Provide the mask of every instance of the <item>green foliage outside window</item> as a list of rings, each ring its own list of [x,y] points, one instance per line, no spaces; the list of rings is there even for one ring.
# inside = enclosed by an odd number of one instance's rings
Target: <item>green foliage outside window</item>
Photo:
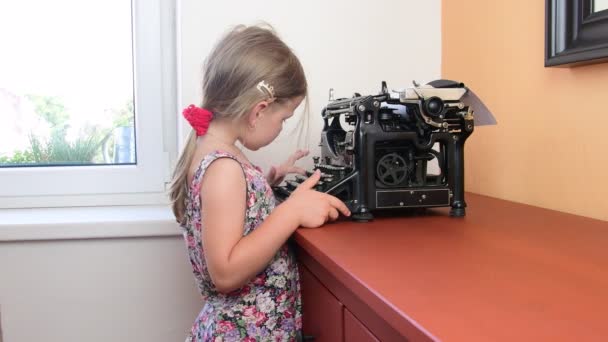
[[[15,151],[11,157],[0,157],[0,165],[5,166],[34,165],[40,164],[45,165],[60,165],[100,163],[104,163],[103,150],[104,144],[108,142],[114,129],[121,126],[133,126],[134,114],[133,100],[126,102],[122,108],[109,110],[112,115],[112,126],[107,128],[96,126],[89,126],[81,128],[76,138],[71,141],[67,139],[70,115],[62,101],[56,97],[33,95],[26,95],[34,106],[35,113],[47,122],[50,127],[50,137],[46,140],[32,134],[29,137],[30,144],[29,148],[23,151]]]

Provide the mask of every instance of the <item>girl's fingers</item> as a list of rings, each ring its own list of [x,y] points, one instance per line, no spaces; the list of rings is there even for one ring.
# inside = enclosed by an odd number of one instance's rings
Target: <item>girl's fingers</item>
[[[272,166],[269,171],[268,174],[268,178],[273,180],[276,175],[276,167],[274,166]]]
[[[339,211],[345,216],[350,216],[350,211],[344,202],[333,196],[325,194],[329,198],[329,202],[332,207],[337,209]]]
[[[338,210],[336,208],[332,207],[330,207],[329,212],[329,216],[332,221],[334,221],[338,219],[339,215]]]
[[[276,167],[272,166],[269,171],[267,177],[268,182],[273,186],[277,179],[277,172]]]
[[[302,168],[294,166],[293,166],[289,168],[288,173],[296,173],[302,175],[306,175],[306,170]]]
[[[310,151],[306,150],[297,150],[296,152],[289,157],[287,162],[289,165],[293,165],[296,161],[308,155]]]
[[[298,188],[305,189],[312,189],[318,182],[320,178],[320,171],[316,170],[312,175],[298,186]]]

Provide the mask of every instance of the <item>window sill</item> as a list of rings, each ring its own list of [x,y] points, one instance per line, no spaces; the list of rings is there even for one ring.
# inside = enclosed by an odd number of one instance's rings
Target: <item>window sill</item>
[[[94,207],[47,208],[25,209],[0,209],[0,242],[15,241],[50,240],[112,238],[139,237],[174,236],[182,234],[168,206],[152,205],[148,206],[116,206]]]

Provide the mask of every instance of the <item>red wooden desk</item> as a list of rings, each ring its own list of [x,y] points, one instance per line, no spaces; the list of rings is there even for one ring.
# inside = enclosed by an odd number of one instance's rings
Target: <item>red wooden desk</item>
[[[315,335],[315,341],[401,341],[405,340],[482,341],[608,341],[608,222],[601,221],[467,193],[467,216],[463,218],[450,218],[447,209],[429,210],[424,216],[380,217],[369,223],[342,221],[317,229],[299,229],[295,235],[298,257],[301,262],[305,335]]]

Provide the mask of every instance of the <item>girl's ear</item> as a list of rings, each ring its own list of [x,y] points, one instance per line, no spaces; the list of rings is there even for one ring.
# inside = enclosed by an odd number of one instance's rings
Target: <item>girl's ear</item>
[[[255,128],[257,123],[264,114],[269,105],[269,101],[261,101],[256,104],[248,114],[247,117],[247,121],[248,127],[253,128]]]

